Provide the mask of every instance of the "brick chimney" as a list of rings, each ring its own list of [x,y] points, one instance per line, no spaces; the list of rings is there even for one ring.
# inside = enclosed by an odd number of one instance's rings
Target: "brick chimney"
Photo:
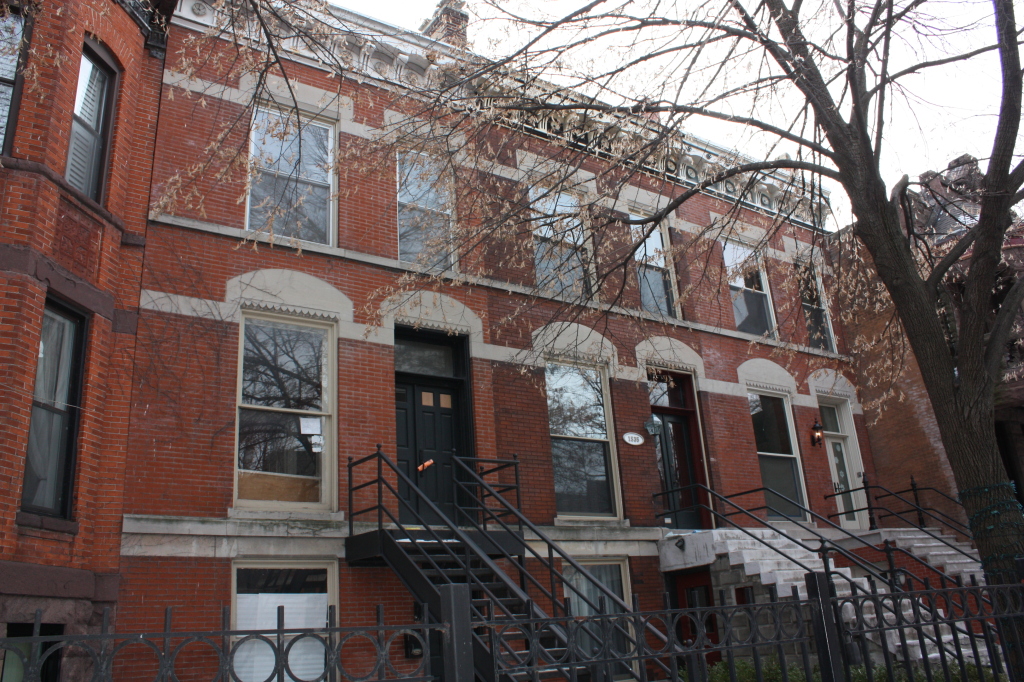
[[[463,0],[440,0],[433,16],[424,25],[421,31],[426,36],[449,44],[456,47],[463,48],[467,47],[467,35],[468,15],[464,10],[465,4]]]

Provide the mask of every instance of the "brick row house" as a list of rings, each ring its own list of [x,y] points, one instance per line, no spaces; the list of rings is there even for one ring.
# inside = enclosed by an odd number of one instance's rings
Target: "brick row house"
[[[136,326],[153,147],[164,62],[164,34],[152,24],[161,11],[169,17],[170,7],[144,8],[138,3],[85,0],[60,6],[0,2],[0,330],[0,486],[0,619],[9,635],[29,634],[38,609],[47,634],[83,632],[99,624],[104,608],[116,606],[119,592],[121,508],[127,447]]]
[[[673,175],[640,172],[609,193],[600,154],[577,156],[556,186],[537,169],[568,164],[566,146],[536,130],[498,131],[499,148],[481,172],[432,171],[426,154],[397,150],[362,167],[337,162],[371,147],[396,114],[388,104],[402,84],[465,56],[465,14],[446,0],[423,33],[409,33],[341,9],[332,10],[352,34],[333,43],[354,55],[349,75],[338,79],[297,48],[288,55],[288,84],[271,78],[254,106],[246,79],[218,81],[218,52],[186,76],[177,62],[215,21],[215,10],[202,2],[179,2],[160,32],[111,0],[93,0],[23,20],[17,9],[4,18],[3,31],[24,31],[26,48],[13,64],[0,180],[4,292],[2,352],[6,414],[0,460],[4,486],[0,618],[12,635],[41,607],[47,625],[93,627],[103,606],[113,606],[120,631],[157,631],[168,605],[189,629],[218,628],[228,606],[232,628],[274,627],[282,603],[290,625],[317,627],[331,605],[344,626],[371,623],[377,603],[399,620],[415,618],[454,560],[437,534],[477,558],[454,568],[490,572],[474,591],[474,613],[512,616],[528,596],[543,611],[592,612],[597,601],[644,608],[750,602],[797,584],[795,565],[760,566],[730,556],[728,527],[755,526],[765,542],[828,526],[828,533],[875,534],[859,482],[875,469],[854,373],[846,366],[847,341],[829,309],[827,266],[811,259],[821,215],[802,210],[779,223],[786,178],[766,176],[743,200],[730,180],[686,202],[657,225],[619,275],[603,275],[601,257],[632,243],[628,221],[652,214],[726,150],[693,138]],[[475,219],[466,202],[481,191],[531,217],[528,228],[437,251],[437,237]],[[220,150],[242,150],[244,173],[182,175]],[[728,213],[732,229],[709,239],[707,228]],[[681,244],[707,254],[704,260],[670,257]],[[526,575],[535,570],[557,572],[549,588]],[[597,289],[593,302],[576,306],[572,292]],[[250,673],[260,680],[263,661],[254,653]],[[220,138],[226,120],[245,121]]]

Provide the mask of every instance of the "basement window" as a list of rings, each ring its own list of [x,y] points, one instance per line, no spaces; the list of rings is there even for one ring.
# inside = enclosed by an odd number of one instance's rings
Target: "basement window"
[[[235,563],[234,570],[234,629],[264,631],[277,629],[278,625],[278,608],[283,607],[284,629],[320,629],[327,626],[329,605],[336,604],[337,567],[327,562],[253,562]],[[241,682],[260,682],[272,678],[275,662],[274,652],[266,642],[258,639],[251,639],[238,645],[234,652],[233,665]],[[324,674],[326,654],[325,646],[314,638],[305,637],[291,644],[286,640],[287,662],[295,679],[315,680]]]

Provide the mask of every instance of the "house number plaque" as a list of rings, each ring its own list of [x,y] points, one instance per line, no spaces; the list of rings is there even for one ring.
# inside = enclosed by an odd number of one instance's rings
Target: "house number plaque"
[[[644,437],[641,434],[633,432],[628,432],[623,434],[623,439],[626,443],[631,445],[636,446],[642,445],[645,441]]]

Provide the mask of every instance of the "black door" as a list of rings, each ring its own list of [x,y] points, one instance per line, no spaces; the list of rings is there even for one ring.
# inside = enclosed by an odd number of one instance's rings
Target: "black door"
[[[458,390],[448,382],[432,382],[428,380],[418,380],[414,382],[396,382],[396,399],[397,461],[400,468],[419,490],[419,495],[403,482],[399,491],[403,499],[400,517],[402,523],[418,525],[439,522],[438,517],[424,497],[434,503],[446,517],[455,521],[452,458],[458,451],[460,429],[459,420]]]

